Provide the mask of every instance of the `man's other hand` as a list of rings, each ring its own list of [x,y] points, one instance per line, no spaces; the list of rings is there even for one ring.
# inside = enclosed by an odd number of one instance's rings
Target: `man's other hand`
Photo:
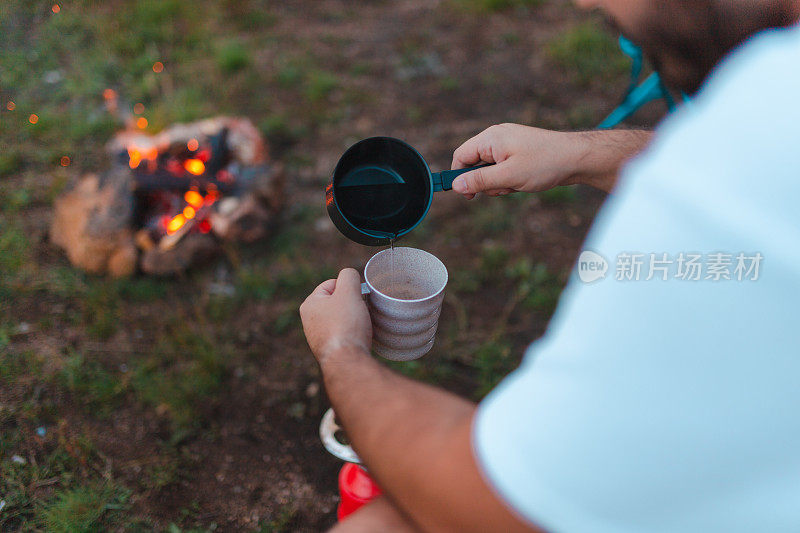
[[[453,190],[471,199],[479,192],[494,196],[515,192],[536,192],[566,184],[574,173],[582,147],[578,137],[566,132],[551,131],[515,124],[501,124],[490,127],[464,143],[453,154],[452,169],[464,168],[482,163],[496,163],[491,166],[467,173],[456,179],[453,184]]]
[[[651,140],[651,132],[636,130],[608,130],[577,132],[558,132],[515,124],[503,124],[492,126],[464,143],[453,154],[452,169],[459,169],[484,163],[496,164],[465,173],[453,182],[453,190],[470,199],[480,192],[493,196],[517,192],[538,192],[562,185],[584,184],[610,192],[615,185],[620,168],[629,158],[642,151]]]
[[[337,279],[330,279],[319,285],[306,299],[300,307],[300,313],[306,338],[312,351],[320,364],[327,358],[341,348],[349,348],[369,353],[371,346],[372,330],[371,321],[366,304],[361,295],[360,284],[360,277],[357,271],[350,267],[341,271]]]

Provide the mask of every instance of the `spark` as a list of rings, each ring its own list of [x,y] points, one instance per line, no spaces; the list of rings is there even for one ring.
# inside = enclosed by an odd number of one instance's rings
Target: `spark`
[[[195,151],[199,148],[199,144],[198,140],[193,138],[187,142],[187,148],[191,151]]]
[[[31,124],[36,124],[39,120],[39,119],[38,115],[34,114],[31,114],[28,119]]]
[[[6,105],[6,107],[9,111],[13,111],[16,107],[16,105],[13,101],[9,100]]]
[[[67,156],[62,156],[60,159],[60,163],[62,167],[66,167],[70,165],[71,161],[69,157]]]
[[[143,117],[141,117],[137,119],[136,124],[140,129],[144,129],[147,127],[148,123],[147,119]]]
[[[59,13],[61,9],[59,5],[60,4],[54,4],[51,9],[54,14],[55,14]]]
[[[164,70],[164,66],[162,62],[158,61],[153,64],[152,69],[155,73],[159,73],[163,71]]]

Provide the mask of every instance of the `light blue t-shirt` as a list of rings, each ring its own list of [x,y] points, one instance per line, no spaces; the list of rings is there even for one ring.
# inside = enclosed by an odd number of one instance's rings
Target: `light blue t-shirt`
[[[763,33],[732,53],[715,71],[694,102],[663,122],[650,148],[626,167],[617,190],[600,212],[582,254],[546,335],[531,346],[521,366],[481,403],[473,430],[473,447],[485,477],[511,509],[532,523],[557,532],[707,532],[800,531],[800,28]]]

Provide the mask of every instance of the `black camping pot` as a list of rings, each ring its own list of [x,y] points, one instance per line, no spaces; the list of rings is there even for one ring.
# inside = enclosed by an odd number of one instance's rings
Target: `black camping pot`
[[[486,165],[433,173],[424,159],[413,147],[401,140],[389,137],[373,137],[359,141],[347,150],[336,165],[332,179],[326,187],[326,204],[329,216],[339,231],[353,241],[370,246],[384,245],[403,236],[415,228],[425,217],[431,205],[434,192],[450,190],[454,179],[464,173]]]

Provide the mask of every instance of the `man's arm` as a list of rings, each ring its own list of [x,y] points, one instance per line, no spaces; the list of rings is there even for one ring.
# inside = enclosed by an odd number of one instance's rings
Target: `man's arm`
[[[301,312],[307,339],[320,364],[329,398],[355,449],[378,483],[396,505],[424,531],[534,531],[511,513],[484,482],[474,458],[471,443],[471,425],[476,405],[450,393],[400,376],[379,363],[368,354],[371,332],[368,311],[360,295],[360,279],[356,270],[344,269],[337,280],[325,281],[304,303]]]
[[[603,130],[580,132],[558,132],[514,124],[501,124],[489,128],[464,143],[454,152],[452,168],[463,168],[484,162],[497,164],[467,173],[453,182],[453,189],[469,198],[480,192],[490,195],[499,195],[514,192],[538,192],[562,185],[585,184],[610,192],[615,186],[619,171],[624,163],[645,148],[651,139],[652,132],[641,130]]]

